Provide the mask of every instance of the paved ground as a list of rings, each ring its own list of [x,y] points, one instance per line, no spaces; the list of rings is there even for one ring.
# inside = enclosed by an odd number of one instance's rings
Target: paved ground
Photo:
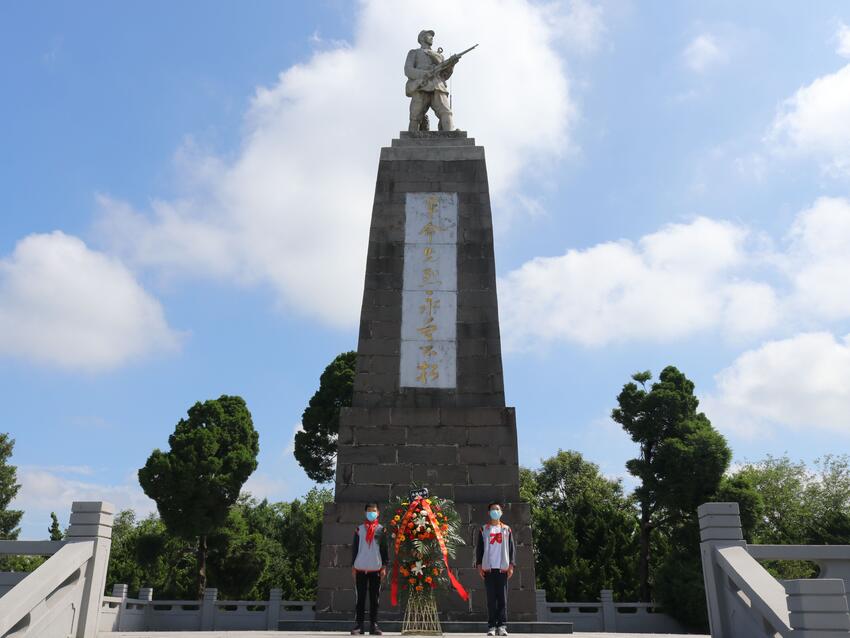
[[[307,638],[338,638],[346,634],[335,632],[285,632],[263,631],[211,631],[204,632],[101,632],[98,638],[284,638],[288,637]],[[579,632],[571,634],[523,634],[513,633],[509,635],[513,638],[557,638],[569,636],[581,638],[682,638],[683,634],[651,634]],[[469,638],[478,634],[466,633],[445,633],[445,638]],[[689,638],[712,638],[708,636],[689,634]],[[400,636],[399,633],[385,632],[384,636]]]

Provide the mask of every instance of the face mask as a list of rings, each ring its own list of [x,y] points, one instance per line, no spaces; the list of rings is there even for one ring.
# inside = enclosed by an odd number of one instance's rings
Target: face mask
[[[491,519],[495,520],[499,520],[502,516],[502,512],[499,510],[494,509],[489,511],[489,512]]]
[[[367,511],[366,513],[366,517],[368,521],[372,522],[376,520],[378,516],[378,513],[373,511]]]

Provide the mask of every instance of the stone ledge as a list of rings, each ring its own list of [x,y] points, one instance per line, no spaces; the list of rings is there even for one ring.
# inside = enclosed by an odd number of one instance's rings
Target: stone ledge
[[[484,148],[479,146],[428,146],[422,145],[420,146],[386,147],[381,149],[380,160],[393,161],[452,161],[485,160]]]

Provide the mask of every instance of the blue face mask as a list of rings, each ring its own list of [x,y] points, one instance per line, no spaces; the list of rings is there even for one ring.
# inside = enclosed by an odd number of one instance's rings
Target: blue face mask
[[[367,511],[366,513],[366,517],[368,521],[372,522],[376,520],[378,516],[378,513],[374,511]]]
[[[498,520],[502,517],[502,512],[499,510],[494,509],[489,511],[489,514],[492,520]]]

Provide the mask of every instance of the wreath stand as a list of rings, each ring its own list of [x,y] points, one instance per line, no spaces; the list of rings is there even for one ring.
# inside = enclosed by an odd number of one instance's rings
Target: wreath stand
[[[401,635],[413,635],[442,636],[443,634],[438,616],[437,604],[433,591],[429,591],[421,594],[411,594],[408,598],[401,631]]]

